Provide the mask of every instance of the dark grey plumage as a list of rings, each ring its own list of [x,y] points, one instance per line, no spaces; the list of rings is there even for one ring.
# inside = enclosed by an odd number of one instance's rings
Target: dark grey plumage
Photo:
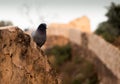
[[[42,47],[42,44],[43,46],[46,40],[46,25],[47,24],[43,23],[41,24],[40,24],[36,31],[35,30],[32,34],[33,41],[34,40],[39,47]]]

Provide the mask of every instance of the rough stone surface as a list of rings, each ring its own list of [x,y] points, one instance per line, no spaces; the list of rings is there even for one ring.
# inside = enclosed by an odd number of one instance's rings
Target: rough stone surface
[[[38,47],[36,45],[28,34],[25,34],[23,31],[16,27],[6,27],[4,28],[0,28],[0,84],[59,84],[60,82],[56,73],[54,70],[54,69],[51,68],[46,56],[44,54],[42,50]]]

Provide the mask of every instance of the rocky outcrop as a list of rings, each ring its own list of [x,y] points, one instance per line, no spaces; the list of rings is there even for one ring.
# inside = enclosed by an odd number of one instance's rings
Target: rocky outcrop
[[[0,28],[0,84],[59,84],[60,80],[59,82],[56,72],[51,68],[46,56],[44,54],[42,50],[38,47],[37,46],[33,41],[31,37],[27,34],[26,34],[21,30],[17,27],[6,27],[4,28]]]

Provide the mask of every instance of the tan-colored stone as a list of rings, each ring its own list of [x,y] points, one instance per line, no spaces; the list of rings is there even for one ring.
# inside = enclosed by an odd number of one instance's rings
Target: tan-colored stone
[[[120,65],[119,67],[120,61],[120,50],[118,48],[107,42],[102,38],[94,34],[88,33],[84,33],[80,31],[79,31],[75,28],[59,28],[55,27],[57,28],[50,28],[48,29],[48,33],[46,34],[50,35],[54,35],[63,36],[67,38],[72,42],[77,44],[81,46],[84,46],[84,42],[86,44],[85,47],[86,45],[88,49],[89,49],[96,54],[97,58],[102,61],[103,65],[104,63],[106,67],[119,79],[120,79]],[[86,38],[81,35],[85,34],[86,36]],[[83,39],[86,39],[86,41],[83,41]]]
[[[76,20],[70,21],[70,22],[66,24],[58,23],[53,23],[48,26],[48,28],[57,28],[61,29],[66,28],[73,28],[78,30],[82,32],[84,32],[91,33],[90,26],[90,21],[88,17],[84,16],[83,17],[75,19]]]
[[[48,62],[47,58],[44,54],[42,50],[38,47],[36,45],[33,41],[31,37],[27,34],[26,34],[21,30],[17,27],[6,27],[1,29],[0,30],[0,84],[57,84],[61,81],[59,80],[57,75]]]

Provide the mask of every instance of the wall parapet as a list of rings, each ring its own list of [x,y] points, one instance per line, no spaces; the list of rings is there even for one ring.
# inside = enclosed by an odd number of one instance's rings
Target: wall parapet
[[[119,67],[120,61],[120,50],[114,46],[107,42],[105,40],[98,36],[94,34],[91,34],[83,33],[81,31],[74,28],[48,28],[48,33],[46,34],[51,35],[59,35],[63,36],[67,38],[72,42],[76,43],[78,45],[84,46],[83,45],[84,42],[85,44],[88,48],[89,49],[95,53],[98,57],[96,58],[98,58],[105,64],[107,68],[111,70],[114,75],[119,79],[120,79],[120,65]],[[83,35],[85,34],[86,38]],[[85,41],[82,40],[84,39]]]

